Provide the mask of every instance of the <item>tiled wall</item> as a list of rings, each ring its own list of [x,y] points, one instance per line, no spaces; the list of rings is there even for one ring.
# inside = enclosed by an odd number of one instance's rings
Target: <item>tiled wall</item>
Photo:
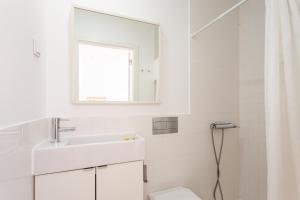
[[[48,120],[40,120],[34,122],[14,127],[8,128],[10,129],[0,130],[0,200],[33,200],[33,177],[31,171],[31,154],[33,146],[35,145],[49,136],[49,126]]]
[[[267,181],[266,146],[265,136],[264,107],[264,1],[258,0],[254,0],[252,1],[248,1],[245,5],[241,7],[239,14],[240,30],[239,28],[240,58],[240,127],[240,166],[240,198],[243,200],[267,200]]]
[[[217,110],[214,110],[212,103],[206,111],[207,116],[203,113],[195,113],[191,115],[179,116],[179,132],[176,134],[152,135],[152,116],[118,117],[73,118],[68,122],[63,122],[62,126],[77,126],[77,131],[73,133],[62,133],[65,135],[83,135],[128,132],[135,132],[142,135],[146,140],[146,158],[145,162],[148,166],[148,182],[145,186],[145,200],[147,195],[152,192],[173,187],[180,186],[189,187],[200,196],[203,200],[207,200],[211,199],[212,192],[216,177],[216,171],[213,154],[209,126],[210,121],[215,117],[220,118],[225,117],[225,114],[219,114]],[[233,130],[228,132],[225,143],[222,168],[223,172],[222,178],[225,196],[229,199],[234,199],[237,195],[237,187],[238,181],[236,172],[238,171],[237,140],[237,132]],[[230,116],[226,114],[228,118],[234,120],[234,115]]]
[[[177,134],[157,135],[152,135],[152,116],[118,117],[71,118],[70,122],[63,122],[61,126],[76,126],[78,131],[71,133],[63,133],[63,135],[74,135],[97,134],[127,132],[127,131],[139,133],[146,139],[146,163],[148,166],[148,178],[149,182],[145,185],[145,200],[148,193],[155,191],[177,186],[185,186],[190,188],[205,200],[211,198],[213,184],[215,181],[216,172],[210,137],[209,123],[211,120],[202,113],[196,113],[189,116],[179,116],[179,131]],[[0,168],[0,199],[11,200],[33,200],[34,189],[33,182],[33,178],[31,174],[31,153],[33,146],[50,136],[50,120],[46,119],[16,127],[12,127],[6,131],[1,131]],[[236,196],[237,179],[235,173],[238,169],[237,144],[237,135],[236,131],[230,131],[226,137],[223,161],[222,165],[224,190],[226,197],[230,198]],[[212,110],[206,112],[221,118],[223,116]],[[17,131],[15,135],[5,135]]]
[[[198,153],[194,154],[196,161],[197,170],[193,171],[196,175],[194,184],[200,193],[204,194],[203,199],[208,200],[212,199],[213,185],[216,179],[216,169],[213,157],[209,126],[212,121],[229,121],[238,122],[239,118],[239,90],[238,43],[238,13],[234,12],[204,31],[191,41],[191,110],[192,114],[185,122],[191,125],[187,127],[187,133],[199,134],[199,141]],[[221,167],[221,177],[222,187],[224,191],[224,199],[234,200],[238,198],[239,166],[238,129],[226,131]],[[191,0],[191,32],[196,30],[225,10],[231,7],[237,1],[231,0],[224,1],[214,0]]]

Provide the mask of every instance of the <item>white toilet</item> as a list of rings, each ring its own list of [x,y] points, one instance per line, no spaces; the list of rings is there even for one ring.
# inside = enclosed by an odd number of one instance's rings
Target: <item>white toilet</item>
[[[149,196],[150,200],[201,200],[197,195],[193,193],[190,189],[182,187],[177,187],[175,188],[169,189],[153,193],[149,194]]]

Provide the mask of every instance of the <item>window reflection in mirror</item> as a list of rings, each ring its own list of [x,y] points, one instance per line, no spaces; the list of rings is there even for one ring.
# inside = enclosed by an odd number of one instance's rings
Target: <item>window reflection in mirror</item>
[[[131,101],[133,92],[132,90],[133,76],[133,50],[116,46],[100,45],[102,44],[94,43],[80,42],[79,45],[79,93],[80,94],[79,99],[81,101]]]
[[[73,88],[75,88],[75,103],[130,102],[138,103],[139,102],[158,102],[159,70],[159,26],[155,24],[125,18],[78,8],[74,8],[74,25],[73,29],[74,33],[74,66],[75,70]]]

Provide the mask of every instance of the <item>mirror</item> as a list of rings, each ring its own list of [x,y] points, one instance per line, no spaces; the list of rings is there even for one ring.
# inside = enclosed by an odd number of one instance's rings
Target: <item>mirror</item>
[[[136,103],[158,103],[159,99],[159,73],[160,69],[159,62],[159,25],[155,24],[88,10],[80,8],[74,8],[74,14],[72,30],[72,48],[73,60],[72,64],[73,74],[73,97],[74,103]]]

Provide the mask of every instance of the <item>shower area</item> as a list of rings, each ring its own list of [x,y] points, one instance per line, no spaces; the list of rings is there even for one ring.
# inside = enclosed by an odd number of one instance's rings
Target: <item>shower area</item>
[[[212,70],[210,86],[215,98],[221,99],[220,105],[214,108],[219,111],[214,117],[224,117],[239,122],[240,130],[230,132],[224,137],[227,141],[238,140],[236,159],[232,159],[231,166],[227,163],[223,165],[217,158],[217,184],[220,188],[219,180],[219,167],[225,171],[223,181],[221,176],[220,180],[223,184],[225,191],[224,199],[259,200],[300,200],[300,138],[298,126],[300,121],[300,84],[299,80],[300,70],[300,0],[242,0],[238,1],[232,0],[217,0],[201,2],[203,1],[191,1],[191,28],[192,32],[191,49],[191,69],[200,68],[204,66]],[[229,169],[236,169],[235,173],[231,174],[229,181],[228,174]],[[222,129],[221,140],[221,150],[223,142],[224,129]],[[214,197],[214,199],[223,199],[221,189],[219,198]]]
[[[221,166],[221,182],[224,193],[224,199],[233,200],[233,199],[246,200],[267,200],[267,168],[266,145],[264,90],[264,68],[265,34],[265,2],[262,0],[249,0],[204,30],[198,33],[196,31],[228,9],[240,2],[236,0],[191,0],[190,10],[191,30],[191,34],[196,33],[191,40],[191,59],[192,81],[193,79],[193,71],[198,74],[204,73],[204,68],[209,69],[209,73],[205,72],[205,77],[199,77],[204,79],[208,77],[215,81],[208,83],[204,81],[198,80],[199,84],[206,84],[206,87],[212,87],[213,99],[222,99],[213,109],[219,110],[211,120],[231,120],[236,122],[240,127],[240,129],[229,131],[225,134],[223,158],[223,171]],[[237,140],[238,150],[235,155],[237,159],[236,162],[226,163],[226,148],[231,145],[230,140]],[[230,167],[236,169],[230,180],[227,176]],[[220,195],[217,199],[221,199]]]

